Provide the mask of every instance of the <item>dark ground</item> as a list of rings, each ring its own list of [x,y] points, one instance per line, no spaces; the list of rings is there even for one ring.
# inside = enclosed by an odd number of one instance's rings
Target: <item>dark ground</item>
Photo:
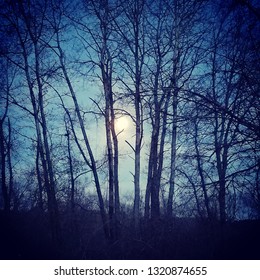
[[[216,221],[215,223],[187,218],[175,219],[172,222],[160,220],[155,224],[148,224],[142,223],[141,236],[137,238],[134,234],[131,222],[124,218],[124,223],[121,227],[121,237],[118,241],[110,242],[105,239],[98,214],[90,211],[88,212],[84,211],[78,215],[76,222],[69,218],[69,214],[63,213],[62,222],[62,235],[63,239],[60,245],[52,244],[48,222],[48,216],[37,211],[30,211],[26,213],[11,213],[7,215],[0,211],[0,259],[122,259],[219,259],[224,260],[232,259],[237,260],[260,259],[260,220],[255,220],[237,221],[220,226]]]

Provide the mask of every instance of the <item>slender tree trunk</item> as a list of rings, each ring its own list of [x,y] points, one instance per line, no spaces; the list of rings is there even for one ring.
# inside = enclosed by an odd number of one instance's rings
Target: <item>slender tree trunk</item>
[[[3,197],[4,207],[3,207],[5,212],[9,212],[10,210],[10,202],[8,188],[6,182],[6,154],[5,139],[3,125],[3,121],[1,118],[0,123],[0,145],[1,163],[1,184]]]
[[[139,59],[139,22],[136,22],[135,43],[135,97],[134,101],[135,109],[135,156],[134,188],[135,190],[134,201],[134,217],[135,229],[137,233],[139,232],[140,212],[140,185],[141,151],[142,136],[141,117],[141,111],[140,104],[141,100],[140,96],[141,76],[141,71]]]
[[[161,180],[163,168],[164,158],[164,152],[165,140],[167,129],[167,123],[168,111],[170,99],[170,91],[167,91],[169,92],[165,93],[166,98],[163,111],[162,121],[162,125],[160,141],[160,145],[158,157],[158,164],[157,179],[157,183],[155,183],[159,186],[161,186]],[[167,208],[167,207],[168,206],[164,207]]]
[[[209,200],[206,187],[204,175],[203,168],[203,166],[199,149],[198,136],[198,124],[196,120],[195,121],[195,136],[194,141],[196,153],[196,157],[198,169],[199,174],[201,182],[202,192],[203,190],[204,201],[206,209],[208,219],[211,219],[211,213],[209,205]]]
[[[6,103],[4,108],[4,105],[1,109],[0,128],[0,154],[1,182],[1,186],[3,198],[3,208],[6,213],[10,212],[11,203],[11,199],[13,179],[12,169],[11,162],[11,129],[10,120],[7,116],[8,112],[9,102],[9,90],[8,73],[6,77],[7,79],[6,83],[7,87],[6,98]],[[8,135],[6,136],[5,137],[4,124],[7,117],[8,120]],[[8,164],[10,177],[9,178],[9,189],[7,183],[6,168],[6,164]]]
[[[167,205],[167,214],[169,218],[171,218],[173,213],[172,214],[173,206],[173,199],[175,188],[175,180],[176,160],[177,140],[177,110],[178,100],[177,96],[178,92],[176,88],[174,86],[173,92],[172,109],[173,113],[172,124],[171,145],[171,162],[170,166],[171,170],[170,172],[169,193]]]
[[[114,187],[115,207],[115,224],[116,238],[118,238],[120,234],[120,228],[119,224],[120,220],[120,204],[119,185],[118,171],[119,163],[119,158],[118,141],[115,129],[115,117],[113,105],[114,101],[113,100],[112,88],[111,91],[110,104],[111,124],[111,131],[113,143],[114,151],[113,165],[114,171],[113,169],[114,175]]]
[[[135,112],[136,120],[135,125],[136,123],[135,132],[135,152],[134,177],[134,220],[135,230],[138,235],[139,230],[140,214],[140,184],[141,154],[142,133],[141,122],[140,101],[140,93],[139,82],[138,82],[136,87],[135,100]]]
[[[157,176],[158,178],[158,145],[159,135],[160,119],[160,115],[158,111],[154,114],[156,115],[153,129],[151,147],[151,151],[152,155],[151,159],[153,164],[152,167],[152,177],[147,179],[152,181],[151,182],[151,220],[155,221],[159,218],[160,214],[160,209],[159,192],[160,186],[156,183],[158,183]]]
[[[259,159],[255,159],[257,160],[256,173],[256,203],[257,207],[258,219],[260,219],[260,159],[258,158]]]
[[[114,223],[115,223],[114,218],[114,172],[113,165],[114,167],[113,158],[113,150],[111,137],[110,126],[110,120],[109,115],[110,111],[108,105],[109,104],[106,104],[105,115],[106,136],[107,144],[107,148],[108,168],[108,176],[109,176],[108,180],[109,188],[108,186],[109,192],[109,213],[110,233],[110,238],[113,239],[115,238],[115,234]]]
[[[225,133],[225,121],[222,117],[222,122],[220,128],[220,132],[218,132],[219,124],[218,118],[218,114],[216,112],[215,117],[215,129],[214,133],[215,141],[215,150],[217,165],[217,169],[219,181],[219,191],[218,195],[219,209],[219,216],[221,224],[224,224],[226,221],[226,177],[227,157],[227,143],[225,143],[223,136],[228,132],[226,131]]]
[[[39,202],[38,204],[40,209],[43,210],[43,186],[41,173],[40,166],[40,160],[39,141],[37,141],[36,159],[35,163],[36,167],[37,178],[39,191]]]
[[[7,154],[7,158],[9,173],[9,200],[8,205],[9,203],[9,210],[11,207],[11,202],[13,194],[13,170],[11,154],[11,142],[12,138],[11,133],[11,125],[9,117],[8,120],[8,141]]]
[[[74,178],[73,165],[71,151],[70,136],[70,132],[67,123],[65,123],[66,131],[67,143],[68,161],[69,168],[70,186],[70,203],[72,215],[74,213],[75,207],[75,182]]]
[[[150,217],[150,208],[151,190],[151,180],[148,179],[147,182],[145,197],[145,218],[147,221]],[[153,166],[152,159],[152,155],[151,150],[149,154],[148,167],[148,171],[147,178],[152,178],[152,164]]]

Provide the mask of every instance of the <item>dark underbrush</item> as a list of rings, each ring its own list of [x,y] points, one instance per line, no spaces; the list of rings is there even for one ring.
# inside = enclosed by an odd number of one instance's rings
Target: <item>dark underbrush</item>
[[[61,216],[62,239],[59,245],[53,244],[50,233],[48,214],[33,210],[26,212],[5,214],[0,211],[0,259],[260,259],[260,220],[254,220],[238,221],[221,225],[216,222],[203,221],[189,218],[176,218],[171,221],[162,219],[154,223],[142,221],[139,235],[135,234],[131,220],[123,219],[120,236],[117,241],[106,240],[98,213],[91,211],[80,211],[74,217],[64,212]]]

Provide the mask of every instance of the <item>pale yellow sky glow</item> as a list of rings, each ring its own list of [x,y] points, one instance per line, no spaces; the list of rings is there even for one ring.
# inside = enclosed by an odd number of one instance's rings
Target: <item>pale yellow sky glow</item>
[[[116,130],[119,134],[122,131],[124,131],[129,128],[129,121],[127,117],[125,116],[123,116],[121,117],[117,119],[116,118],[115,124]]]

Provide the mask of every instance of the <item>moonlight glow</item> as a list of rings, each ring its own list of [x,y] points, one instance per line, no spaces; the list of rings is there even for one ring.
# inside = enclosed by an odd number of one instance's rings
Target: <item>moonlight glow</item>
[[[117,131],[117,132],[121,132],[126,130],[129,126],[129,119],[128,121],[127,117],[123,116],[121,117],[117,119],[116,119],[115,123],[115,127]]]

